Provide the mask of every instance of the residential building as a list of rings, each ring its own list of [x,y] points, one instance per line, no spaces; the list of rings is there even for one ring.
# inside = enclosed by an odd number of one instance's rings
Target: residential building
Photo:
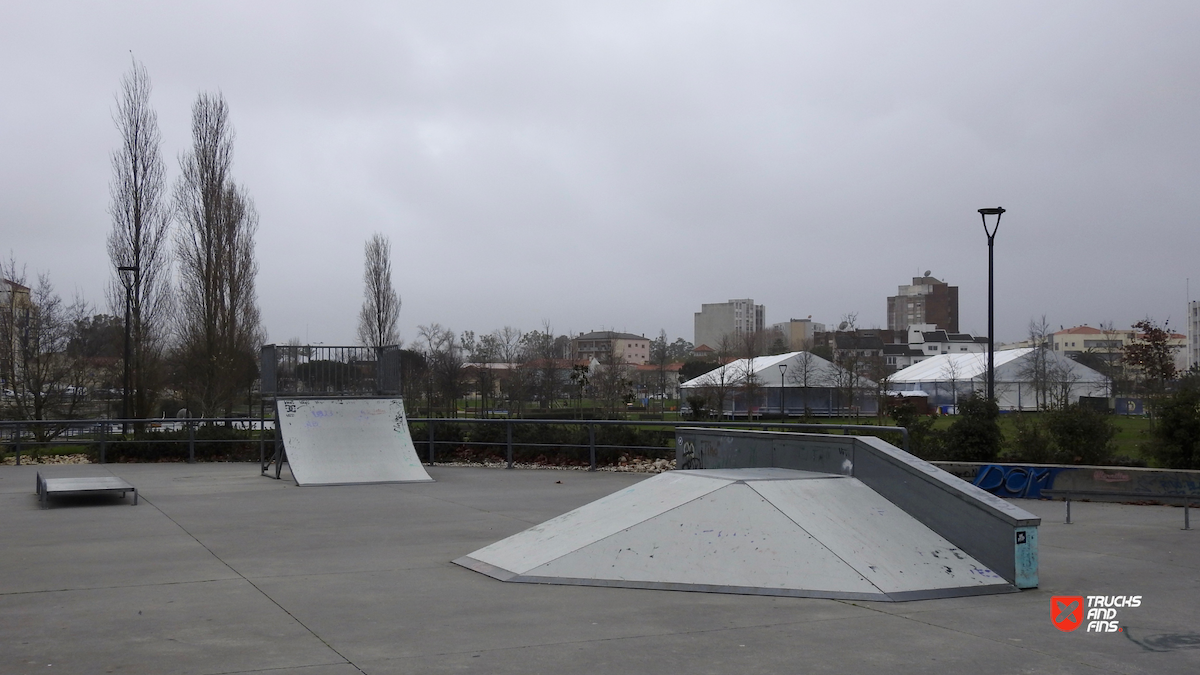
[[[771,327],[772,331],[777,333],[786,346],[788,351],[802,351],[810,349],[816,345],[816,333],[822,333],[826,331],[825,324],[812,322],[811,316],[805,319],[797,319],[793,318],[786,322],[775,324]]]
[[[18,323],[23,312],[26,316],[31,306],[30,291],[28,287],[7,279],[0,279],[0,377],[6,377],[11,374],[15,365],[12,361],[13,356],[17,349]],[[5,388],[12,385],[8,381],[4,381]]]
[[[953,333],[939,329],[933,324],[917,324],[909,326],[907,332],[897,335],[904,341],[885,344],[883,350],[886,365],[889,371],[900,370],[935,356],[951,353],[982,353],[987,351],[987,338],[963,333]]]
[[[570,341],[571,360],[577,360],[594,358],[601,363],[608,363],[610,359],[618,363],[637,365],[648,363],[650,358],[650,340],[644,336],[610,331],[595,331],[577,336]]]
[[[702,310],[694,314],[694,337],[693,344],[697,346],[705,345],[718,350],[723,340],[736,340],[740,336],[763,331],[765,327],[765,307],[754,303],[753,299],[732,299],[724,303],[702,304]]]
[[[973,336],[967,333],[956,333],[934,328],[931,324],[911,326],[907,332],[907,342],[910,346],[919,348],[927,356],[950,353],[981,353],[987,351],[988,340],[986,336]]]
[[[1200,364],[1200,301],[1189,301],[1187,309],[1188,322],[1186,358],[1186,367],[1189,369]]]
[[[878,331],[867,330],[839,331],[831,334],[833,339],[833,353],[835,363],[862,363],[883,357],[885,341]]]
[[[1050,336],[1051,350],[1077,360],[1083,354],[1088,354],[1106,362],[1117,363],[1121,360],[1124,347],[1140,339],[1142,335],[1133,329],[1113,330],[1104,330],[1085,325],[1081,325],[1068,329],[1063,329]],[[1190,365],[1193,342],[1190,337],[1194,320],[1189,306],[1189,335],[1171,333],[1167,344],[1173,349],[1176,368],[1181,371],[1186,370]]]
[[[949,285],[931,276],[928,271],[924,277],[913,277],[912,284],[899,286],[897,295],[887,298],[888,329],[902,331],[915,324],[933,324],[936,328],[958,334],[959,326],[958,287]]]
[[[931,357],[933,353],[927,354],[924,350],[924,345],[911,345],[903,343],[884,344],[883,351],[884,359],[888,370],[894,372],[902,369]]]
[[[1136,335],[1135,331],[1108,331],[1084,325],[1061,330],[1050,336],[1051,350],[1072,358],[1077,358],[1084,353],[1092,353],[1107,361],[1118,362],[1125,342],[1134,340]]]
[[[653,397],[677,398],[679,394],[680,376],[683,364],[679,361],[660,365],[649,363],[637,366],[633,371],[632,378],[639,398],[646,404],[646,399]]]

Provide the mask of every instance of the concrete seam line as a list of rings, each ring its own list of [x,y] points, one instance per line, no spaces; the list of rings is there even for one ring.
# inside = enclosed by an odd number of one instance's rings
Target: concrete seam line
[[[128,584],[105,586],[98,586],[18,591],[0,592],[1,597],[48,593],[83,592],[153,587],[158,586],[167,586],[225,582],[242,580],[240,576],[220,579],[201,579],[185,581],[169,581],[140,584]]]
[[[951,627],[943,626],[918,619],[916,616],[907,616],[896,613],[888,612],[881,608],[871,607],[858,604],[854,601],[835,600],[840,602],[890,616],[899,619],[909,621],[933,628],[947,631],[974,638],[980,639],[1030,652],[1046,657],[1063,660],[1105,670],[1109,672],[1120,672],[1106,669],[1103,664],[1095,664],[1063,657],[1060,653],[1045,651],[1029,647],[1023,644],[1018,644],[1009,640],[996,638],[985,635],[980,635]]]
[[[298,625],[319,641],[335,654],[361,673],[366,673],[362,669],[335,648],[327,641],[263,590],[256,584],[227,562],[218,556],[215,552],[159,507],[148,499],[144,500],[152,506],[177,527],[191,538],[214,558],[244,581],[250,585],[266,599],[281,610]]]

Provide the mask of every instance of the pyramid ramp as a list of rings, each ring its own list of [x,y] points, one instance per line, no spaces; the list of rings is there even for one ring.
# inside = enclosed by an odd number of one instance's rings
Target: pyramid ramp
[[[402,398],[359,399],[305,399],[280,399],[276,400],[278,427],[283,441],[286,460],[298,486],[378,483],[433,482],[417,455],[409,430]]]
[[[1016,591],[1014,586],[855,478],[843,475],[777,468],[752,468],[679,471],[664,473],[453,561],[457,564],[504,581],[605,586],[806,597],[891,601],[949,597]]]

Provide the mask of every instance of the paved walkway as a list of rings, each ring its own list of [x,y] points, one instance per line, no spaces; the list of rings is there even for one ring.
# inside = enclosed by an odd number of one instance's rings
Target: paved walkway
[[[0,673],[298,673],[308,675],[469,672],[488,673],[702,674],[707,673],[1200,673],[1200,530],[1183,531],[1180,508],[1075,503],[1072,525],[1062,525],[1062,503],[1022,502],[1021,506],[1041,515],[1041,589],[1016,594],[892,604],[502,583],[454,565],[449,560],[645,478],[628,474],[431,467],[434,484],[302,488],[258,476],[256,464],[49,466],[54,475],[84,475],[110,471],[138,486],[143,502],[136,507],[111,497],[61,498],[42,511],[33,492],[37,467],[0,467]],[[1118,610],[1122,633],[1060,632],[1050,624],[1050,597],[1056,595],[1142,595],[1140,608]]]

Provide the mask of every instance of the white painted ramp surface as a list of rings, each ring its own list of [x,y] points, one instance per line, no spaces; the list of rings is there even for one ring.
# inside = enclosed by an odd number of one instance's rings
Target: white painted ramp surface
[[[471,556],[487,564],[519,574],[523,574],[591,543],[637,525],[646,519],[682,505],[731,483],[727,480],[721,481],[683,475],[678,472],[668,472],[605,497],[477,551]]]
[[[279,425],[290,470],[298,485],[325,485],[432,481],[417,456],[408,427],[402,399],[394,398],[379,399],[281,399],[277,401]]]
[[[857,479],[849,477],[834,481],[756,481],[747,485],[826,546],[832,553],[852,567],[886,595],[938,588],[966,588],[992,585],[1007,586],[1007,582]]]
[[[884,600],[914,599],[1013,591],[1014,587],[859,481],[845,476],[774,468],[679,471],[664,473],[453,561],[458,564],[506,581],[596,585],[761,594]]]

